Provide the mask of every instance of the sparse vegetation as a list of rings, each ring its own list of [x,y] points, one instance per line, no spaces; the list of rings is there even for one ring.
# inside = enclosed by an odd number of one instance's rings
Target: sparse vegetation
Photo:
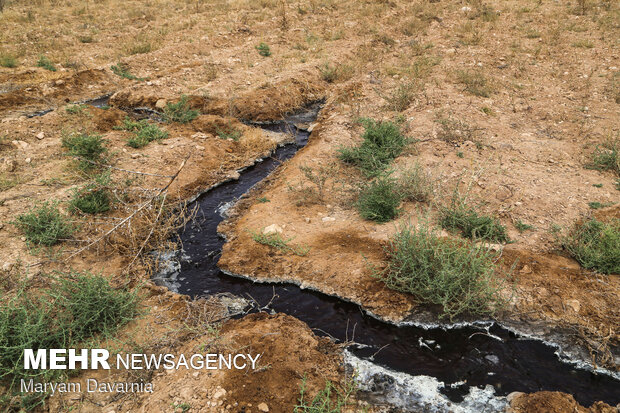
[[[98,176],[91,182],[80,188],[73,190],[73,195],[69,203],[70,208],[72,212],[80,211],[81,213],[94,214],[105,212],[109,210],[112,202],[110,191],[108,187],[110,180],[109,174],[103,174]]]
[[[408,201],[427,202],[432,198],[433,192],[433,181],[431,176],[416,162],[413,167],[406,169],[401,172],[398,182],[398,188],[397,190],[403,199]]]
[[[497,218],[485,215],[480,215],[474,208],[467,206],[466,202],[456,192],[450,203],[446,206],[440,207],[440,225],[445,229],[452,231],[458,231],[463,237],[473,239],[480,239],[495,242],[507,242],[508,238],[505,227],[501,224]]]
[[[606,171],[608,170],[614,172],[618,175],[620,175],[620,142],[617,138],[616,140],[611,140],[604,144],[597,146],[592,156],[592,162],[586,165],[587,168],[602,171]]]
[[[381,175],[362,189],[355,205],[362,218],[381,223],[387,222],[397,217],[400,213],[399,206],[403,198],[398,189],[398,185],[395,179],[388,175]]]
[[[226,139],[226,140],[230,139],[236,142],[242,137],[243,133],[239,130],[233,127],[229,127],[229,128],[225,130],[217,128],[216,132],[218,137],[222,139]]]
[[[462,143],[468,140],[471,141],[476,141],[476,128],[471,126],[464,121],[453,117],[440,115],[435,121],[440,125],[437,135],[438,138],[446,142],[453,144],[457,144]]]
[[[65,107],[65,111],[69,114],[76,115],[82,115],[87,106],[82,104],[73,104]]]
[[[27,212],[19,216],[13,223],[25,236],[27,241],[36,246],[51,246],[69,238],[75,232],[75,227],[65,215],[60,212],[57,203],[46,201],[46,202],[36,205]]]
[[[146,80],[146,78],[141,78],[134,75],[130,73],[130,71],[129,66],[121,62],[120,62],[115,65],[112,65],[110,68],[115,75],[131,80],[135,80],[142,81]]]
[[[290,238],[287,239],[283,238],[281,234],[277,232],[273,232],[265,234],[263,231],[256,232],[254,231],[250,231],[252,238],[255,242],[275,248],[285,253],[292,253],[299,256],[305,256],[309,251],[309,247],[305,246],[295,245],[290,242],[294,239]]]
[[[493,92],[494,94],[494,89],[488,80],[481,71],[465,70],[461,70],[457,72],[457,78],[458,82],[464,85],[467,92],[480,97],[490,97]]]
[[[340,389],[331,382],[326,380],[325,387],[321,390],[312,398],[307,397],[306,390],[306,379],[304,376],[300,388],[300,395],[298,400],[298,404],[294,407],[294,413],[343,413],[350,404],[350,400],[354,390],[353,383],[346,385],[344,389]]]
[[[402,135],[399,125],[389,121],[377,121],[370,119],[362,119],[361,121],[365,128],[365,132],[362,136],[363,140],[361,144],[357,147],[339,148],[339,158],[343,161],[355,165],[360,168],[365,175],[370,176],[376,176],[382,172],[391,162],[395,158],[401,153],[409,141],[406,137]]]
[[[272,55],[271,54],[270,48],[266,43],[262,42],[260,44],[256,46],[256,49],[260,55],[264,57],[268,57]]]
[[[176,122],[184,124],[190,122],[199,116],[201,113],[197,110],[190,108],[187,96],[183,95],[177,103],[168,103],[164,109],[164,119],[168,122]]]
[[[411,105],[415,100],[416,95],[420,88],[419,84],[415,82],[411,81],[409,82],[401,83],[393,92],[393,93],[386,98],[388,104],[388,108],[394,111],[400,112],[404,111],[411,106]]]
[[[62,138],[62,146],[67,149],[70,156],[77,158],[81,170],[90,170],[96,167],[95,163],[101,162],[103,155],[108,151],[105,147],[105,142],[100,135],[78,134],[70,134]]]
[[[532,230],[533,228],[533,226],[525,223],[521,220],[516,220],[514,223],[515,228],[521,233],[526,232],[524,231]]]
[[[37,67],[40,67],[47,70],[55,72],[57,70],[54,64],[46,57],[47,56],[41,55],[37,63]]]
[[[352,66],[345,64],[333,64],[326,62],[319,66],[319,71],[322,79],[329,83],[342,82],[348,80],[352,77],[354,73],[354,69]]]
[[[441,318],[447,316],[451,319],[456,316],[466,313],[471,314],[492,314],[504,306],[505,300],[500,294],[506,283],[506,276],[502,274],[495,263],[496,255],[481,245],[466,241],[440,238],[436,230],[423,221],[416,227],[411,224],[402,224],[397,232],[390,240],[385,250],[388,256],[387,267],[381,271],[375,269],[374,276],[382,280],[389,288],[412,294],[421,302],[441,306],[442,310]]]
[[[13,68],[17,67],[17,60],[13,55],[1,53],[0,56],[0,66],[8,68]]]
[[[147,145],[151,142],[165,139],[169,136],[167,131],[161,129],[156,125],[146,120],[135,121],[127,117],[126,116],[121,126],[115,127],[117,129],[129,131],[135,134],[127,140],[127,145],[134,148],[141,148]]]
[[[620,218],[612,218],[605,221],[591,218],[575,225],[567,235],[560,238],[562,246],[585,268],[607,274],[620,274]]]

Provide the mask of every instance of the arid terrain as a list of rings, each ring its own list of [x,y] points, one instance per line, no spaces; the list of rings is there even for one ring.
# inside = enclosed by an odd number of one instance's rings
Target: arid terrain
[[[259,128],[318,100],[325,102],[315,123],[298,126],[311,131],[308,144],[231,208],[218,230],[227,238],[218,264],[224,271],[262,281],[290,282],[353,302],[373,316],[394,323],[452,322],[492,318],[515,330],[564,345],[571,355],[592,367],[619,372],[620,283],[618,246],[611,245],[607,260],[613,271],[585,268],[567,246],[574,227],[588,221],[618,223],[620,209],[620,5],[606,0],[554,2],[533,1],[279,0],[83,0],[0,0],[0,297],[4,305],[27,291],[35,297],[77,271],[101,275],[115,288],[136,292],[137,315],[113,332],[91,338],[118,351],[190,353],[207,348],[225,352],[250,347],[262,353],[263,368],[254,371],[180,372],[145,371],[134,377],[126,371],[82,372],[69,380],[104,376],[115,381],[148,380],[157,388],[153,394],[95,395],[57,394],[34,406],[34,411],[125,412],[293,412],[323,412],[299,407],[302,381],[311,398],[332,382],[347,399],[339,411],[397,411],[356,398],[343,362],[342,343],[334,343],[288,314],[253,313],[232,319],[234,299],[224,296],[194,300],[153,284],[150,278],[161,265],[150,252],[179,247],[174,234],[195,216],[189,201],[218,183],[239,179],[239,172],[293,138]],[[460,240],[459,234],[438,224],[455,197],[504,228],[506,237],[485,243],[506,283],[497,293],[504,304],[491,314],[443,317],[439,305],[430,305],[414,294],[389,288],[376,274],[387,267],[390,241],[405,223],[431,222],[442,240]],[[358,146],[368,129],[359,118],[395,124],[407,143],[386,169],[401,183],[413,169],[424,186],[419,195],[398,200],[398,215],[382,223],[361,217],[357,196],[373,180],[339,155],[344,148]],[[602,402],[582,407],[567,393],[543,392],[512,396],[506,412],[618,411]],[[33,241],[19,222],[43,205],[53,205],[71,229],[49,243]],[[77,195],[100,191],[109,197],[110,207],[91,215],[75,204]],[[13,413],[28,405],[4,383],[0,409]],[[135,120],[149,114],[153,135],[139,135],[146,125]],[[71,144],[95,136],[87,149]],[[10,347],[10,340],[0,336],[0,350]],[[91,105],[89,100],[107,96],[103,104]]]

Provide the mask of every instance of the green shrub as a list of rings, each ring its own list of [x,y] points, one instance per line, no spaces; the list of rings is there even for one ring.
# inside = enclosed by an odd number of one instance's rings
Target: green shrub
[[[19,230],[23,232],[28,242],[37,245],[49,246],[54,245],[71,236],[75,232],[75,227],[71,224],[66,216],[60,212],[56,203],[47,201],[43,203],[35,206],[27,212],[19,216],[13,223]]]
[[[53,296],[59,312],[66,315],[70,322],[69,329],[71,333],[71,337],[74,342],[82,342],[98,334],[110,334],[129,321],[136,315],[136,293],[113,289],[105,278],[87,273],[76,273],[67,278],[58,278],[58,287],[48,293]]]
[[[355,205],[362,218],[381,223],[387,222],[397,217],[400,212],[399,206],[402,200],[402,197],[398,190],[398,185],[394,179],[387,175],[384,175],[379,177],[362,189]]]
[[[168,132],[165,131],[157,127],[156,125],[151,124],[137,132],[135,136],[131,138],[127,141],[128,146],[135,148],[140,148],[145,146],[152,141],[161,140],[168,138]]]
[[[216,132],[218,137],[222,139],[230,139],[236,142],[240,139],[243,134],[241,131],[233,127],[229,127],[225,129],[219,129],[218,127]]]
[[[620,274],[620,218],[613,218],[605,222],[592,218],[575,225],[568,235],[562,237],[561,242],[563,246],[584,268],[594,270],[607,274]]]
[[[47,70],[55,72],[57,70],[53,63],[46,56],[42,55],[41,55],[37,63],[37,67],[41,67]]]
[[[69,155],[78,159],[80,168],[86,170],[94,168],[96,166],[94,163],[102,162],[102,155],[108,151],[104,146],[105,142],[100,135],[78,134],[73,134],[62,137],[62,146],[67,149]]]
[[[365,129],[362,142],[358,147],[339,148],[339,157],[342,161],[355,165],[361,169],[366,176],[376,176],[380,173],[390,164],[392,160],[398,156],[409,142],[409,140],[401,134],[400,127],[395,123],[388,121],[377,121],[370,119],[361,119]]]
[[[260,55],[264,57],[269,57],[271,54],[270,48],[266,43],[262,42],[257,46],[255,47],[259,54]]]
[[[51,380],[65,374],[63,370],[23,370],[23,349],[54,348],[71,348],[101,334],[111,334],[124,324],[136,316],[136,294],[127,291],[113,289],[103,277],[84,273],[69,274],[68,279],[55,279],[49,288],[33,292],[21,290],[14,296],[0,304],[0,379],[9,385],[9,390],[20,391],[15,384],[21,379],[37,378],[45,380]]]
[[[190,122],[200,115],[200,111],[189,108],[188,97],[183,95],[180,100],[176,104],[168,103],[164,109],[164,119],[168,122],[176,122],[185,124]]]
[[[592,156],[592,161],[585,167],[601,171],[605,171],[609,170],[614,172],[618,175],[620,175],[620,141],[616,139],[599,146],[596,148]]]
[[[432,197],[433,193],[433,184],[432,177],[427,173],[423,169],[417,162],[413,167],[403,171],[398,181],[398,191],[404,200],[410,201],[425,202],[429,201]]]
[[[95,214],[105,212],[110,209],[111,201],[110,191],[107,187],[110,181],[109,174],[102,174],[94,179],[94,181],[80,188],[73,191],[73,196],[69,203],[70,209],[74,212],[80,211],[84,213]]]
[[[7,54],[0,54],[0,66],[8,68],[15,68],[17,65],[17,61],[15,57],[11,55]]]
[[[521,233],[533,229],[533,226],[525,223],[523,221],[519,220],[518,220],[514,222],[515,228]]]
[[[501,224],[497,218],[479,214],[475,209],[467,206],[464,200],[455,195],[449,205],[440,208],[440,225],[445,229],[453,231],[459,231],[463,237],[474,239],[482,239],[494,242],[507,242],[508,238],[505,227]]]
[[[500,273],[495,263],[496,255],[481,245],[466,241],[440,238],[436,231],[424,222],[417,228],[409,224],[402,224],[385,249],[388,256],[387,267],[381,271],[375,270],[374,276],[380,279],[391,289],[412,294],[422,303],[442,306],[442,317],[447,316],[451,318],[463,313],[476,314],[492,314],[506,303],[500,294],[506,280]]]

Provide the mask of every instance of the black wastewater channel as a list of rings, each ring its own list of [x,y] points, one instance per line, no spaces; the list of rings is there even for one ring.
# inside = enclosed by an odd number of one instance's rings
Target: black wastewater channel
[[[472,325],[443,329],[393,325],[364,314],[359,306],[328,295],[300,288],[292,284],[268,283],[256,283],[250,280],[225,274],[217,266],[224,240],[217,232],[217,226],[224,218],[224,210],[267,176],[284,161],[290,158],[307,143],[310,133],[295,125],[311,123],[315,120],[321,105],[316,103],[300,113],[289,116],[283,121],[259,126],[272,131],[294,133],[295,142],[280,147],[269,157],[242,171],[238,180],[226,182],[207,191],[195,201],[198,208],[196,218],[179,233],[184,248],[180,256],[180,271],[173,282],[180,293],[194,297],[226,293],[253,300],[261,307],[269,305],[269,311],[289,314],[305,322],[319,335],[328,335],[340,341],[351,339],[354,329],[356,345],[348,349],[357,356],[393,370],[413,375],[429,375],[447,384],[442,391],[454,402],[460,402],[471,386],[493,385],[498,395],[505,395],[513,391],[532,392],[543,390],[560,391],[572,394],[578,402],[587,406],[598,400],[614,405],[620,402],[620,382],[605,374],[597,374],[561,361],[555,353],[556,349],[540,341],[524,338],[496,324],[481,326]],[[100,106],[107,104],[107,96],[84,103]],[[142,112],[139,108],[134,114]]]

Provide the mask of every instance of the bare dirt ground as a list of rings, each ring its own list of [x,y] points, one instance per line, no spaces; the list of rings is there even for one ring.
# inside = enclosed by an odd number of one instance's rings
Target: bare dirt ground
[[[219,264],[223,269],[261,279],[292,281],[351,300],[377,315],[395,321],[414,318],[424,310],[410,296],[389,290],[370,275],[368,263],[380,266],[385,260],[382,247],[396,228],[395,223],[377,224],[362,220],[351,205],[350,186],[360,174],[336,160],[337,148],[358,143],[362,130],[356,118],[403,119],[408,137],[419,140],[395,161],[395,170],[419,163],[435,181],[433,205],[447,200],[455,186],[470,187],[469,197],[483,202],[482,210],[499,216],[513,242],[502,247],[502,266],[515,266],[515,297],[499,319],[515,323],[540,323],[572,331],[596,364],[618,369],[609,349],[618,346],[620,283],[617,275],[594,275],[563,254],[551,230],[555,224],[565,228],[594,213],[619,217],[616,175],[584,168],[596,146],[619,135],[620,67],[618,41],[620,11],[614,2],[596,1],[546,3],[525,1],[318,1],[120,1],[87,2],[9,0],[0,15],[0,59],[13,58],[16,67],[0,67],[0,252],[3,273],[14,278],[18,262],[28,269],[22,276],[36,281],[40,272],[74,269],[102,272],[118,285],[136,286],[149,277],[152,264],[143,254],[135,261],[136,253],[167,243],[166,231],[149,236],[151,227],[173,228],[170,221],[163,223],[154,204],[131,225],[81,251],[83,247],[98,239],[179,172],[166,194],[171,206],[235,175],[236,171],[272,150],[281,138],[239,123],[238,119],[269,121],[322,97],[327,101],[307,146],[238,206],[221,230],[229,238]],[[169,411],[171,404],[187,402],[206,411],[245,406],[247,413],[264,401],[275,411],[292,411],[301,379],[307,373],[310,393],[322,387],[325,379],[343,380],[338,351],[290,317],[260,315],[226,323],[220,333],[225,340],[265,348],[274,370],[246,375],[184,377],[180,373],[153,377],[165,389],[155,397],[126,400],[52,400],[50,411],[74,408],[91,411]],[[125,198],[103,217],[79,218],[80,230],[72,239],[50,250],[32,250],[11,222],[38,201],[58,200],[63,210],[71,193],[83,180],[61,146],[61,136],[72,131],[100,133],[106,141],[114,186]],[[122,336],[148,336],[144,346],[156,348],[158,332],[167,324],[173,352],[187,351],[201,341],[213,343],[211,333],[197,334],[184,343],[182,329],[186,305],[182,298],[156,288],[144,295],[142,304],[152,312],[123,330]],[[125,145],[129,132],[116,130],[129,108],[176,102],[183,93],[203,115],[189,124],[163,124],[171,137],[137,150]],[[253,242],[248,232],[273,224],[283,227],[283,235],[311,251],[300,258]],[[299,166],[330,171],[322,200],[308,198],[303,188],[312,188]],[[65,105],[113,93],[109,109],[88,108],[72,115]],[[421,211],[435,211],[431,204],[404,202],[402,218],[416,219]],[[239,141],[217,137],[224,124],[242,130]],[[124,63],[140,81],[114,75],[110,66]],[[290,341],[276,345],[267,332],[285,332]],[[36,66],[43,54],[55,65],[56,72]],[[269,45],[271,56],[261,56],[255,48],[261,41]],[[514,225],[519,220],[534,227],[522,233]],[[38,118],[25,115],[46,109],[56,109]],[[524,401],[516,411],[538,411]],[[608,207],[595,211],[587,203],[596,201]],[[447,118],[457,126],[449,130],[441,126]],[[213,401],[219,385],[227,394]]]

